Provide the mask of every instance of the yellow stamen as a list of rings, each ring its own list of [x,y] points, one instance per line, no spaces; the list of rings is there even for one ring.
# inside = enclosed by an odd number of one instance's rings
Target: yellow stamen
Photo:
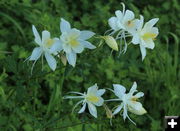
[[[99,100],[100,99],[96,96],[90,95],[86,97],[87,100],[91,102],[98,102]]]
[[[75,39],[71,39],[69,43],[70,45],[74,47],[79,45],[79,42]]]
[[[45,43],[46,47],[50,47],[54,44],[54,40],[53,39],[50,39],[46,40],[46,45]]]
[[[141,37],[145,40],[149,39],[153,39],[154,40],[155,39],[157,35],[154,33],[146,33]]]

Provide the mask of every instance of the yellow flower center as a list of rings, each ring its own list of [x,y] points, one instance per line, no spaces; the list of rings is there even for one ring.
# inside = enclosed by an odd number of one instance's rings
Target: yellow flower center
[[[130,100],[133,102],[137,102],[138,98],[136,97],[132,97]]]
[[[145,40],[149,39],[153,39],[154,40],[155,39],[157,35],[154,33],[146,33],[141,37]]]
[[[91,102],[98,102],[99,100],[99,98],[98,97],[93,95],[90,95],[86,97],[87,100]]]
[[[79,45],[79,42],[75,39],[70,39],[69,44],[73,47],[75,47]]]
[[[46,40],[45,46],[49,48],[50,47],[54,44],[54,40],[53,39],[50,39]]]

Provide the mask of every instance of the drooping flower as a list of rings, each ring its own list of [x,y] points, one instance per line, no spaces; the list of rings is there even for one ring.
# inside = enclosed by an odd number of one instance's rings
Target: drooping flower
[[[137,115],[142,115],[146,113],[146,111],[143,107],[141,103],[139,102],[138,101],[139,98],[144,96],[144,93],[142,92],[138,92],[138,93],[134,95],[135,92],[137,92],[136,87],[137,89],[137,85],[135,81],[132,86],[129,93],[126,93],[126,88],[123,86],[119,84],[113,84],[114,90],[110,90],[114,92],[114,94],[119,98],[115,99],[107,100],[108,101],[121,101],[121,104],[114,110],[113,115],[115,115],[123,109],[123,119],[125,120],[127,118],[132,122],[135,124],[130,118],[128,115],[128,111]]]
[[[117,10],[116,12],[115,10],[115,15],[117,16],[112,17],[108,20],[109,26],[115,31],[122,30],[130,32],[130,33],[134,31],[137,23],[137,21],[136,21],[134,13],[132,11],[128,10],[125,11],[125,6],[122,2],[123,7],[123,11]]]
[[[132,42],[134,44],[140,44],[140,49],[142,56],[142,61],[145,58],[146,54],[146,48],[153,49],[155,46],[154,41],[157,36],[159,33],[158,28],[153,26],[157,23],[157,22],[159,19],[160,18],[156,18],[152,19],[145,23],[144,27],[143,24],[144,24],[144,20],[143,16],[140,16],[140,19],[136,22],[138,22],[137,27],[136,32],[133,33],[133,37]]]
[[[47,61],[50,68],[54,71],[56,68],[57,63],[56,62],[55,57],[54,59],[53,54],[56,54],[57,53],[57,49],[60,47],[59,43],[59,39],[57,38],[51,38],[50,36],[50,32],[49,32],[46,30],[42,31],[42,40],[37,30],[33,24],[32,29],[33,33],[35,37],[35,40],[34,40],[39,47],[34,48],[34,49],[30,57],[29,58],[30,61],[35,61],[33,65],[34,65],[37,60],[42,56],[42,57],[45,56],[46,60]]]
[[[88,88],[88,89],[87,93],[83,93],[85,94],[78,92],[69,92],[72,93],[77,94],[81,96],[65,96],[64,99],[83,99],[81,100],[75,105],[73,110],[80,104],[82,103],[83,106],[82,107],[79,111],[78,113],[83,113],[85,111],[86,107],[87,104],[88,106],[88,107],[90,114],[96,118],[97,118],[97,113],[96,106],[102,106],[104,102],[104,100],[101,96],[105,93],[105,89],[99,89],[98,91],[98,87],[96,83],[95,85],[92,86]]]
[[[60,29],[62,33],[62,35],[60,37],[60,42],[62,45],[62,49],[66,54],[67,59],[69,64],[70,64],[74,67],[76,63],[76,55],[77,53],[81,53],[84,49],[85,48],[93,49],[96,48],[96,47],[86,40],[92,37],[95,33],[94,33],[90,31],[81,31],[75,28],[71,28],[70,23],[62,18],[60,24]],[[61,51],[60,49],[59,51]]]

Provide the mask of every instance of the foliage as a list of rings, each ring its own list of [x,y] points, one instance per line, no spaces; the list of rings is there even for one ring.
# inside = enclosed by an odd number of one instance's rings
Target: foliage
[[[130,45],[126,53],[118,58],[118,53],[114,52],[111,55],[111,50],[105,45],[93,51],[85,50],[82,55],[78,55],[77,64],[75,68],[68,65],[66,69],[59,60],[58,65],[58,69],[53,73],[46,64],[41,72],[41,62],[37,62],[32,75],[30,73],[32,63],[24,62],[25,59],[30,55],[32,50],[35,46],[33,40],[34,40],[31,28],[33,23],[40,30],[47,29],[55,36],[60,36],[59,26],[60,18],[62,17],[68,20],[75,27],[79,29],[86,29],[91,30],[101,35],[109,28],[107,22],[108,18],[114,15],[114,11],[121,8],[120,1],[114,0],[98,0],[39,0],[0,0],[0,6],[1,10],[0,15],[1,20],[0,25],[0,115],[0,129],[3,131],[11,130],[16,131],[23,130],[27,131],[54,130],[62,130],[68,131],[85,130],[89,131],[94,130],[110,131],[108,130],[136,131],[145,130],[158,131],[163,129],[163,120],[165,115],[180,115],[180,107],[180,89],[179,85],[180,77],[179,43],[180,29],[179,19],[180,5],[177,0],[166,1],[162,0],[153,0],[149,1],[139,0],[129,0],[123,1],[128,8],[134,11],[136,15],[143,14],[147,21],[153,17],[159,17],[158,28],[160,29],[160,33],[155,42],[156,46],[154,50],[149,50],[145,59],[142,63],[140,52],[138,46]],[[89,115],[87,111],[83,114],[71,113],[75,101],[67,100],[62,100],[62,96],[66,95],[70,91],[76,91],[85,92],[87,88],[97,82],[100,88],[112,88],[112,83],[119,83],[130,88],[133,81],[137,81],[139,91],[143,91],[145,96],[142,102],[149,113],[143,116],[130,115],[133,120],[137,123],[137,127],[128,121],[124,122],[120,114],[112,120],[113,126],[110,126],[108,119],[102,106],[98,108],[98,120]],[[114,98],[113,94],[107,91],[104,99]],[[99,39],[92,39],[92,43],[97,46],[99,45]],[[106,103],[111,110],[115,105],[111,103]],[[64,82],[60,81],[64,79]]]

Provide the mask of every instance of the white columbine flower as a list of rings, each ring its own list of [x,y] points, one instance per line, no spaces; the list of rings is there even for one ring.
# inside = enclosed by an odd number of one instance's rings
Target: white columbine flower
[[[144,21],[144,20],[143,16],[140,16],[140,20],[138,20],[137,29],[137,31],[133,33],[133,37],[132,42],[134,44],[140,44],[140,49],[142,56],[142,61],[145,58],[146,54],[146,48],[153,49],[155,46],[154,41],[158,34],[159,34],[158,29],[157,27],[153,27],[157,22],[159,19],[160,18],[156,18],[149,20],[143,27]]]
[[[84,49],[85,48],[93,49],[96,48],[96,47],[86,40],[92,37],[95,33],[94,33],[90,31],[81,31],[75,28],[71,28],[70,23],[67,21],[63,19],[61,19],[60,25],[60,29],[62,33],[61,37],[60,35],[60,40],[62,45],[62,49],[66,54],[67,59],[69,64],[70,64],[74,67],[76,63],[76,55],[77,53],[81,53]],[[60,49],[59,51],[61,51]]]
[[[75,105],[73,110],[80,104],[82,103],[83,106],[82,107],[79,111],[78,113],[83,113],[85,111],[86,107],[87,104],[88,106],[88,107],[90,114],[96,118],[97,118],[97,113],[96,106],[102,106],[104,102],[104,100],[101,96],[105,93],[105,89],[99,89],[98,91],[98,87],[97,84],[94,85],[88,88],[87,95],[86,93],[82,94],[84,93],[74,92],[69,92],[72,93],[77,94],[81,96],[65,96],[64,99],[72,99],[76,98],[83,99],[81,100]]]
[[[119,84],[113,84],[114,90],[110,90],[114,92],[114,94],[119,98],[117,99],[106,100],[109,101],[122,101],[122,103],[117,107],[113,113],[113,115],[114,115],[121,111],[122,108],[123,110],[123,118],[125,121],[126,117],[132,122],[135,124],[130,118],[128,115],[127,111],[129,111],[137,115],[142,115],[147,112],[146,111],[143,107],[141,103],[137,101],[138,99],[139,98],[144,96],[144,93],[142,92],[138,92],[137,94],[133,95],[133,94],[138,91],[136,90],[137,86],[136,82],[134,82],[133,86],[131,88],[129,93],[126,93],[126,88],[123,86]]]
[[[53,70],[55,70],[57,64],[55,58],[51,55],[56,54],[56,51],[60,45],[59,44],[58,40],[60,39],[56,38],[51,39],[50,34],[51,33],[46,30],[42,31],[42,40],[37,30],[33,24],[32,29],[33,33],[35,37],[35,41],[36,43],[39,47],[34,48],[34,49],[31,55],[28,59],[31,61],[35,61],[33,65],[34,65],[37,60],[42,56],[42,60],[43,59],[43,55],[44,55],[48,63],[49,67]],[[33,67],[32,68],[33,70]]]
[[[136,22],[134,13],[132,11],[128,10],[125,11],[125,6],[122,2],[123,7],[123,11],[118,10],[116,11],[115,12],[116,17],[111,17],[108,21],[110,27],[115,31],[122,30],[130,32],[130,33],[134,31],[137,23]]]

